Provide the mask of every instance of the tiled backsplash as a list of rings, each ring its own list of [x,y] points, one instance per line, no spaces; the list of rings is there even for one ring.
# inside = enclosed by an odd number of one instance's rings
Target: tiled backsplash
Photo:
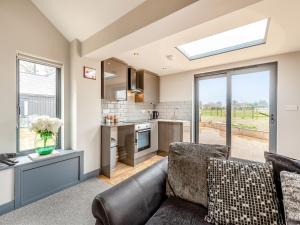
[[[144,120],[148,119],[148,111],[150,110],[154,110],[154,105],[147,103],[136,103],[134,102],[134,98],[132,96],[128,96],[128,101],[111,102],[104,100],[103,99],[101,103],[102,109],[102,115],[103,117],[108,114],[112,115],[116,115],[120,121]]]
[[[154,110],[159,111],[159,119],[168,119],[187,120],[192,121],[192,101],[168,102],[162,102],[157,105],[153,105],[148,103],[135,103],[133,97],[129,96],[127,101],[111,102],[106,100],[102,100],[101,104],[102,108],[102,117],[108,114],[112,115],[116,115],[119,119],[119,121],[138,120],[144,120],[148,119],[148,110]]]
[[[192,102],[190,101],[181,101],[179,102],[162,102],[157,105],[156,104],[155,110],[159,111],[159,118],[164,119],[172,119],[183,120],[187,120],[191,121],[192,119]]]

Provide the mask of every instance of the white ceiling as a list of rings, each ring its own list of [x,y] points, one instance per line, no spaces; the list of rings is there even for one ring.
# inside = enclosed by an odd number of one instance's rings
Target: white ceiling
[[[121,53],[114,56],[137,68],[143,68],[154,72],[160,75],[176,73],[195,69],[224,64],[261,57],[300,50],[300,28],[299,24],[300,18],[300,0],[290,0],[286,1],[280,0],[265,0],[263,1],[242,9],[202,24],[163,39],[125,53]],[[205,37],[221,32],[259,20],[264,18],[270,18],[270,24],[266,44],[258,46],[222,54],[192,61],[190,61],[181,54],[175,47],[179,45]],[[173,55],[174,59],[170,60],[165,57],[168,55]],[[138,56],[134,56],[134,52],[140,53]]]
[[[76,38],[82,41],[99,31],[139,5],[146,0],[31,0],[39,9],[54,25],[70,42]]]

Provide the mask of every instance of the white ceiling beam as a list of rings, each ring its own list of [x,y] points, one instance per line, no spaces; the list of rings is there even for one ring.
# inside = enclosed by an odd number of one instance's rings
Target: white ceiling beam
[[[82,42],[82,50],[81,55],[101,60],[145,45],[164,38],[179,32],[237,10],[258,2],[262,0],[186,0],[147,0],[142,4],[99,32]]]

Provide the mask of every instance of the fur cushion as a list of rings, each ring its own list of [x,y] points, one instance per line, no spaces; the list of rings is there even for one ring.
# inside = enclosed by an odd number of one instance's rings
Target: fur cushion
[[[195,203],[200,204],[206,208],[208,204],[207,173],[207,160],[212,157],[223,159],[227,159],[229,156],[229,150],[228,146],[218,145],[197,144],[185,143],[172,143],[169,148],[168,178],[167,179],[167,188],[166,192],[169,197],[172,196],[176,197]]]
[[[291,172],[282,171],[280,174],[282,187],[283,199],[284,208],[286,224],[289,225],[295,225],[300,224],[300,174],[290,173]]]

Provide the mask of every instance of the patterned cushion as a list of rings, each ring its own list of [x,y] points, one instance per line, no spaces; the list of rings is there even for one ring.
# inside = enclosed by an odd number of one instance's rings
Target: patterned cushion
[[[283,197],[283,201],[285,214],[286,225],[295,225],[300,224],[300,174],[291,173],[289,172],[283,171],[280,173]]]
[[[166,192],[169,197],[171,196],[176,197],[195,203],[203,205],[206,208],[208,203],[207,176],[207,160],[211,157],[225,159],[227,159],[229,155],[229,149],[227,146],[219,145],[196,144],[186,143],[181,143],[172,143],[169,148],[167,188]]]
[[[208,164],[208,178],[209,198],[208,215],[207,220],[218,224],[247,225],[281,225],[282,223],[281,215],[278,210],[278,202],[272,175],[272,165],[267,163],[248,163],[236,161],[229,161],[211,158]]]

